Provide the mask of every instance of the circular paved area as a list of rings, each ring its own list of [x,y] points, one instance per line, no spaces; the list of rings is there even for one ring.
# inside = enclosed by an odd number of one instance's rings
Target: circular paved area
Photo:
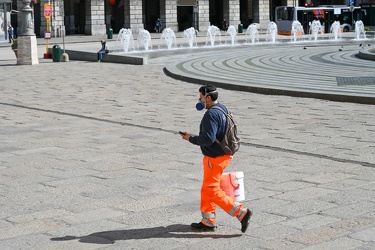
[[[224,50],[207,50],[202,53],[194,53],[189,55],[189,59],[167,65],[164,71],[169,75],[178,79],[191,82],[212,83],[220,87],[259,93],[274,94],[317,98],[341,101],[375,104],[375,61],[359,59],[355,56],[361,48],[356,43],[341,45],[331,43],[323,44],[311,43],[299,44],[286,43],[278,44],[239,46]]]

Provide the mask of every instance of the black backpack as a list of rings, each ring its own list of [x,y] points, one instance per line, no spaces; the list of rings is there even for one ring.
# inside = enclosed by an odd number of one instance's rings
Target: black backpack
[[[237,134],[237,127],[232,115],[228,110],[227,114],[222,108],[215,106],[211,107],[214,108],[218,109],[223,112],[226,116],[226,124],[225,133],[223,138],[220,142],[217,138],[216,141],[221,147],[225,153],[226,154],[233,155],[239,150],[240,144],[240,139]]]

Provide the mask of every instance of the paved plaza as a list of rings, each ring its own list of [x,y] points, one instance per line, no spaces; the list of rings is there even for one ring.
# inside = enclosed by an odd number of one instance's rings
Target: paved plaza
[[[150,58],[147,65],[138,66],[121,64],[78,61],[55,63],[50,59],[43,59],[43,45],[38,45],[39,65],[17,65],[13,52],[4,43],[0,47],[0,141],[0,250],[29,249],[200,249],[375,249],[375,128],[374,105],[281,95],[267,95],[236,90],[223,85],[219,90],[219,100],[232,111],[238,124],[242,145],[226,172],[243,170],[246,200],[244,204],[255,212],[245,235],[240,232],[240,222],[218,209],[218,229],[211,233],[199,233],[190,231],[190,223],[200,221],[199,200],[202,172],[200,148],[180,139],[179,130],[197,133],[203,113],[195,110],[200,82],[190,83],[166,76],[165,71],[195,69],[189,76],[213,77],[223,77],[224,70],[212,65],[226,65],[235,69],[226,79],[240,84],[241,75],[269,84],[278,79],[282,82],[290,75],[290,84],[296,85],[298,77],[304,84],[309,79],[300,73],[311,59],[306,53],[311,49],[317,54],[326,53],[326,57],[315,57],[314,64],[318,71],[324,70],[323,78],[333,89],[338,87],[322,66],[328,60],[338,70],[343,72],[356,50],[357,44],[351,42],[343,44],[346,53],[338,54],[341,44],[303,49],[306,45],[284,46],[258,46],[255,50],[227,47],[214,50],[208,49],[187,57],[178,53]],[[100,45],[100,37],[94,37],[89,42],[77,37],[75,42],[69,40],[66,48],[95,51]],[[361,76],[359,67],[354,67],[354,77],[375,77],[370,68],[375,62],[356,60],[365,69]],[[255,53],[251,63],[242,59],[232,62],[222,62],[227,55],[239,58],[246,53]],[[346,87],[370,94],[374,85],[358,85]],[[288,61],[287,53],[298,72],[278,67],[282,61]],[[245,61],[260,71],[243,73],[238,69]],[[173,65],[186,65],[175,69]],[[109,43],[114,48],[116,40]]]

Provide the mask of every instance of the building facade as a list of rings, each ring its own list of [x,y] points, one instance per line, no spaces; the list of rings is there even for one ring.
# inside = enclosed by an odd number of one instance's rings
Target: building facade
[[[317,5],[323,4],[338,5],[349,5],[351,0],[322,0],[318,1],[310,0],[31,0],[34,13],[35,34],[41,38],[49,30],[53,37],[72,34],[101,35],[106,34],[108,29],[112,29],[115,34],[122,28],[130,28],[134,33],[138,33],[139,29],[145,29],[151,32],[155,32],[155,22],[159,17],[162,22],[163,28],[169,27],[176,32],[192,27],[204,33],[211,24],[223,29],[223,20],[225,19],[229,25],[243,24],[244,29],[252,23],[258,23],[261,29],[267,29],[269,22],[274,20],[274,11],[276,6],[303,6],[307,3]],[[44,16],[45,4],[50,4],[52,8],[52,14],[48,21]],[[23,5],[25,0],[13,0],[13,9],[19,10]],[[375,0],[360,0],[356,5],[375,2]],[[19,16],[13,25],[17,29],[20,22]]]

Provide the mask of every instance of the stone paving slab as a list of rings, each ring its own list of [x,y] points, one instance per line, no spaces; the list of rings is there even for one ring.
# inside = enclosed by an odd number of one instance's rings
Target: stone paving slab
[[[291,249],[343,247],[358,249],[372,249],[374,242],[372,237],[375,225],[373,188],[375,183],[374,136],[373,106],[315,99],[256,94],[219,88],[220,99],[235,115],[243,142],[227,171],[244,170],[246,199],[244,204],[255,211],[249,230],[242,235],[239,222],[218,209],[218,230],[213,233],[190,232],[189,224],[200,219],[199,196],[202,174],[200,149],[183,141],[176,131],[183,130],[197,133],[202,113],[195,110],[199,85],[173,80],[162,73],[166,63],[160,62],[143,66],[80,62],[55,63],[43,58],[37,66],[16,66],[14,58],[0,60],[0,107],[0,244],[2,249],[199,249],[206,245],[216,249]],[[1,56],[10,54],[7,48],[0,48]],[[359,154],[358,148],[368,149]]]
[[[338,86],[339,85],[375,85],[375,77],[337,77]]]

